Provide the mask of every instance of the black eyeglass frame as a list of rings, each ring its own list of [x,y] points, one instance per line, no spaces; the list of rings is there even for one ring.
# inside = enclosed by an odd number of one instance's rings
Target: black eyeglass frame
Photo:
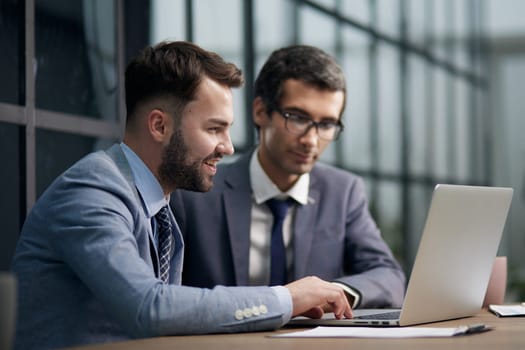
[[[274,108],[274,112],[275,111],[285,119],[285,126],[288,131],[294,134],[300,135],[304,135],[308,133],[312,127],[316,128],[317,135],[322,139],[326,141],[332,141],[337,140],[340,134],[344,131],[344,125],[339,119],[336,123],[323,121],[317,122],[308,117],[296,113],[285,111],[279,108]],[[292,130],[288,127],[288,123],[295,116],[295,120],[299,120],[304,121],[310,123],[304,131],[299,132]],[[334,138],[329,138],[323,137],[319,131],[319,127],[323,124],[327,124],[331,125],[335,127],[334,134]]]

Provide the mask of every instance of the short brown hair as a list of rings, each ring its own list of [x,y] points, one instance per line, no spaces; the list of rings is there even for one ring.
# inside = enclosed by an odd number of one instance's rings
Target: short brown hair
[[[266,106],[266,111],[270,113],[279,107],[280,101],[282,97],[284,82],[290,79],[295,79],[323,90],[338,91],[342,91],[346,99],[346,83],[344,74],[340,66],[333,57],[322,50],[316,47],[305,45],[293,45],[275,50],[264,64],[255,81],[255,97],[261,97]]]
[[[227,62],[220,56],[213,52],[207,51],[192,43],[183,41],[170,42],[166,41],[153,46],[146,47],[127,65],[125,76],[125,86],[127,117],[127,121],[129,125],[138,104],[157,97],[167,97],[173,100],[179,112],[191,101],[195,98],[196,91],[203,78],[207,77],[231,88],[243,85],[243,78],[241,70],[232,63]]]

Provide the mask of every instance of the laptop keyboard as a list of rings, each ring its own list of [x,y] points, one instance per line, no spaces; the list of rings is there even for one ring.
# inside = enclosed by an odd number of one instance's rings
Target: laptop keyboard
[[[396,311],[382,313],[365,315],[359,316],[355,318],[362,319],[375,319],[388,320],[392,320],[399,319],[400,315],[400,310]]]

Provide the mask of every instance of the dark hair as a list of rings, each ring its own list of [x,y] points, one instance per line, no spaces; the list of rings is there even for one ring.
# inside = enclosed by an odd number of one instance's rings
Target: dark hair
[[[295,79],[311,85],[323,90],[343,91],[346,100],[346,84],[344,74],[341,68],[335,59],[319,48],[303,45],[295,45],[276,50],[270,56],[262,68],[255,82],[255,97],[261,97],[266,106],[267,112],[270,113],[280,106],[279,105],[282,95],[282,86],[285,81],[289,79]]]
[[[242,72],[233,64],[225,61],[216,53],[207,51],[192,43],[181,41],[169,42],[165,41],[154,46],[143,49],[127,66],[125,76],[125,85],[127,116],[127,123],[130,123],[137,105],[155,97],[167,97],[171,99],[176,107],[176,116],[191,101],[195,98],[196,91],[203,78],[207,77],[230,88],[242,86],[243,82]]]

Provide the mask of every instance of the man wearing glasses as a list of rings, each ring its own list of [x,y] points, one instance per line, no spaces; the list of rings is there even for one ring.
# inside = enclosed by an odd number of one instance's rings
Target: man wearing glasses
[[[335,60],[320,49],[308,46],[291,46],[274,51],[263,67],[255,83],[255,98],[253,102],[253,120],[259,136],[259,143],[254,150],[219,168],[211,191],[204,193],[177,191],[173,194],[171,204],[186,241],[183,281],[186,285],[205,287],[217,285],[281,285],[305,276],[312,275],[336,283],[344,289],[352,307],[400,307],[404,298],[405,276],[370,215],[363,181],[356,175],[316,161],[324,150],[345,129],[341,120],[346,98],[346,85],[343,72]]]

